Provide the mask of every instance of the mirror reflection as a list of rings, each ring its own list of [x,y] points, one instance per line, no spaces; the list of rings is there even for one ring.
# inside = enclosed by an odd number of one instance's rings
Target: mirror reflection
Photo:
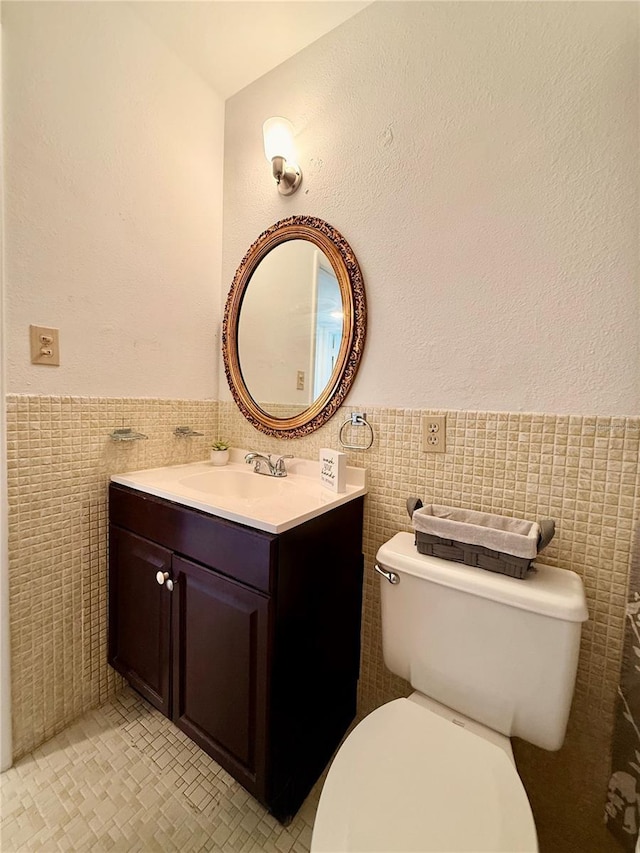
[[[225,372],[233,398],[243,416],[260,432],[282,438],[298,438],[319,429],[333,416],[342,404],[354,380],[362,355],[366,333],[366,300],[362,275],[357,259],[345,238],[327,222],[316,217],[298,215],[281,220],[264,231],[249,248],[236,271],[226,302],[222,328],[222,349]]]
[[[317,246],[307,240],[293,239],[275,246],[258,264],[247,285],[239,316],[238,329],[238,357],[243,379],[249,393],[262,410],[276,418],[290,418],[303,412],[321,395],[331,380],[341,347],[344,323],[344,308],[338,279],[329,259]]]

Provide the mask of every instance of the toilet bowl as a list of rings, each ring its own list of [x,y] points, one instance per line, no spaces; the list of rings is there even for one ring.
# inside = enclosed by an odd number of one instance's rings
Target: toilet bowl
[[[311,853],[365,853],[408,853],[412,851],[424,853],[521,853],[534,853],[538,850],[535,826],[527,796],[515,766],[509,739],[415,693],[407,699],[397,699],[373,711],[350,733],[336,756],[323,788],[312,835]]]
[[[409,698],[392,700],[369,714],[348,736],[335,757],[322,790],[311,842],[311,853],[497,853],[534,853],[538,850],[535,826],[528,799],[514,762],[510,738],[516,735],[546,750],[559,750],[564,739],[576,675],[582,623],[588,618],[583,585],[576,573],[542,565],[525,581],[417,553],[412,535],[400,532],[378,550],[384,661],[389,670],[410,682],[415,691]]]

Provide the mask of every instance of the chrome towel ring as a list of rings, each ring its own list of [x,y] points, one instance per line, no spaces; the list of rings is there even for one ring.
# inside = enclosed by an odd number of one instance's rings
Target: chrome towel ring
[[[367,450],[372,446],[374,439],[374,433],[371,425],[366,418],[366,413],[354,412],[350,416],[342,425],[339,431],[339,442],[343,448],[353,450]],[[344,430],[348,426],[363,426],[368,428],[368,434],[364,444],[347,444],[343,439]]]

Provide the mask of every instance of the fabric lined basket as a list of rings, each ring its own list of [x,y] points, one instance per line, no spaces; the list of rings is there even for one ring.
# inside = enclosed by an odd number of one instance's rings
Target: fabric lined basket
[[[524,579],[538,554],[551,540],[555,532],[555,522],[550,519],[534,522],[465,509],[432,504],[424,506],[418,498],[409,498],[406,504],[416,533],[416,545],[419,553],[444,559],[508,575],[515,578]]]

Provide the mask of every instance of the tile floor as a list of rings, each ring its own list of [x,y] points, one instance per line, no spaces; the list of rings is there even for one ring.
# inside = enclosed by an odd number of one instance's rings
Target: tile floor
[[[305,853],[309,850],[312,827],[320,791],[318,783],[288,828],[283,827],[230,776],[155,709],[128,688],[103,707],[85,715],[73,725],[23,759],[1,776],[1,803],[0,846],[4,853],[21,853],[25,851],[171,851],[241,851],[245,853]]]

